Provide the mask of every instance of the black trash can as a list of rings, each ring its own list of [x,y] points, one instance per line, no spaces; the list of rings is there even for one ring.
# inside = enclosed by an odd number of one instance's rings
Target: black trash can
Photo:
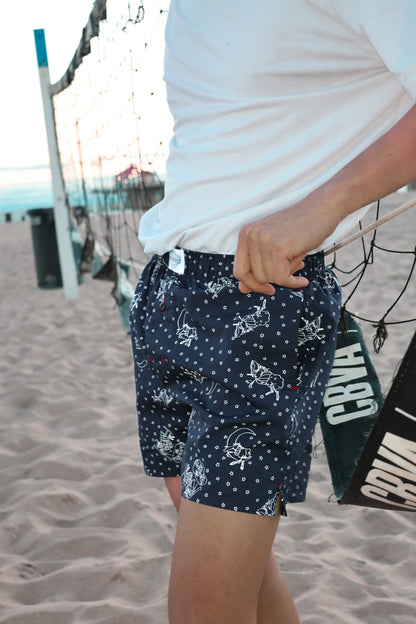
[[[30,220],[35,263],[38,285],[41,288],[57,288],[63,286],[60,267],[56,235],[54,215],[53,208],[39,208],[27,210]]]

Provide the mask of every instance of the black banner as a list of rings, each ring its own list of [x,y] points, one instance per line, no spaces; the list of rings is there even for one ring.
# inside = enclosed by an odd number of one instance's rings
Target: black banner
[[[350,504],[387,509],[398,509],[406,511],[416,511],[416,333],[415,333],[388,394],[346,491],[339,502],[343,504]]]
[[[340,320],[335,359],[320,415],[320,421],[335,494],[340,504],[351,504],[370,507],[416,511],[416,332],[413,338],[383,404],[380,385],[366,347],[360,327],[352,317],[345,313]]]

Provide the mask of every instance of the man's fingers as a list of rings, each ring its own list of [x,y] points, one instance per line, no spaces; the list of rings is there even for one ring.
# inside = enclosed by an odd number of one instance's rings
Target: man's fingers
[[[309,281],[306,277],[300,276],[292,276],[294,275],[290,276],[285,280],[280,281],[280,285],[293,289],[305,288],[309,285]]]
[[[233,268],[234,275],[238,280],[242,279],[244,275],[248,274],[250,271],[250,261],[249,248],[246,240],[241,229],[239,233],[237,248],[234,260],[234,270]]]
[[[290,273],[293,274],[297,272],[302,270],[304,268],[305,264],[303,257],[299,258],[297,258],[293,260],[290,264]]]
[[[295,289],[305,287],[310,283],[305,277],[292,275],[304,267],[303,255],[288,259],[282,253],[274,252],[260,247],[257,240],[250,240],[245,227],[240,230],[234,265],[234,275],[239,281],[239,288],[241,292],[246,294],[252,291],[264,294],[271,295],[275,292],[274,284]]]
[[[268,295],[273,295],[275,292],[275,288],[271,283],[261,284],[250,278],[245,278],[244,283],[241,279],[239,282],[239,289],[242,293],[246,294],[252,291]],[[308,279],[302,276],[295,276],[291,275],[284,279],[279,280],[279,285],[282,286],[293,289],[306,288],[309,283]]]
[[[273,281],[273,260],[271,252],[267,248],[263,248],[259,245],[259,241],[256,240],[249,243],[249,259],[250,265],[249,272],[258,284],[266,284]]]
[[[246,294],[252,291],[270,295],[274,294],[275,290],[273,286],[269,284],[265,275],[260,255],[256,253],[256,251],[249,248],[248,242],[243,230],[240,231],[234,263],[234,275],[239,281],[239,288],[242,293]],[[255,259],[256,269],[256,275],[253,274],[253,258]]]
[[[275,292],[275,288],[269,283],[260,283],[255,280],[250,274],[243,279],[245,281],[239,280],[239,289],[242,293],[246,294],[252,291],[268,295],[273,295]]]

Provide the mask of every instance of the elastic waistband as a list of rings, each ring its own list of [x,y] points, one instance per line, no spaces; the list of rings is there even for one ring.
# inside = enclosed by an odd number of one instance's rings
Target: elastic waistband
[[[303,275],[308,278],[313,277],[318,274],[323,272],[325,270],[324,251],[320,251],[305,258],[305,267],[297,274]]]
[[[230,255],[214,254],[184,249],[176,249],[165,253],[161,258],[164,265],[169,268],[177,274],[195,278],[198,276],[208,280],[216,278],[220,275],[235,279],[233,275],[234,255]],[[311,279],[321,272],[325,270],[324,254],[322,250],[305,258],[305,267],[297,273]]]

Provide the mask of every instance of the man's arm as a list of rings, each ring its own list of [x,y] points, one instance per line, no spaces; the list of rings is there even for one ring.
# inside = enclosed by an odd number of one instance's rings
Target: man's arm
[[[292,275],[303,266],[303,258],[312,250],[318,247],[332,233],[343,218],[355,211],[389,194],[416,179],[416,104],[385,134],[342,169],[332,178],[301,201],[288,208],[242,227],[239,234],[233,274],[240,282],[239,288],[244,293],[254,291],[266,294],[274,294],[273,283],[292,288],[301,288],[308,284],[307,278]]]

